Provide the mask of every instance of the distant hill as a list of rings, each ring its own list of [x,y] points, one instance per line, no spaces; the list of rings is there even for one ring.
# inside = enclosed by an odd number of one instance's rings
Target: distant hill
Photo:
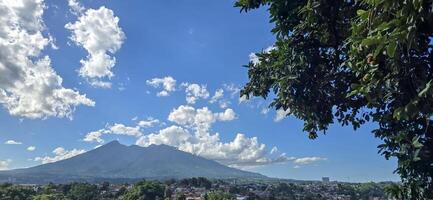
[[[57,182],[84,181],[112,180],[125,181],[144,178],[151,179],[160,179],[200,177],[228,179],[226,178],[235,178],[262,179],[267,178],[260,174],[240,170],[228,167],[211,160],[178,150],[176,148],[165,145],[152,145],[148,147],[142,147],[134,145],[130,146],[123,145],[116,141],[114,141],[100,147],[74,157],[53,163],[45,164],[29,168],[6,171],[0,172],[0,182],[36,183]]]

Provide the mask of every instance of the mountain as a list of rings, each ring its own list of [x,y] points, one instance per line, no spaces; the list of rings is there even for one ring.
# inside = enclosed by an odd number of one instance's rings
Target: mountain
[[[71,158],[52,163],[37,166],[29,168],[0,172],[0,182],[12,181],[17,182],[32,183],[55,182],[83,181],[108,180],[129,180],[146,178],[151,179],[185,178],[194,177],[221,178],[223,179],[234,178],[262,179],[267,177],[262,175],[228,167],[211,160],[178,150],[176,148],[165,145],[152,145],[148,147],[142,147],[135,145],[127,146],[123,145],[116,141],[114,141],[95,149]]]

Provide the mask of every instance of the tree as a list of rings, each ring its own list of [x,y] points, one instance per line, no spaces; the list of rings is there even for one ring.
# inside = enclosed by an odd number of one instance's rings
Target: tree
[[[288,113],[304,121],[304,131],[308,132],[311,139],[317,138],[319,132],[325,133],[331,123],[337,122],[343,125],[351,125],[355,129],[369,121],[379,125],[372,133],[384,142],[378,146],[380,153],[386,158],[395,157],[399,160],[396,171],[401,177],[400,196],[411,199],[424,199],[433,198],[433,65],[433,48],[432,44],[433,32],[433,0],[360,0],[356,1],[346,0],[239,0],[234,4],[245,12],[265,6],[270,14],[270,21],[276,26],[271,30],[276,36],[276,42],[272,47],[256,54],[256,58],[247,65],[249,80],[241,92],[241,96],[256,96],[266,98],[270,95],[275,95],[270,107],[286,110]]]
[[[5,184],[0,184],[0,199],[5,200],[30,200],[31,198],[31,196],[33,196],[35,192],[32,189],[25,187],[17,185],[13,185],[8,183],[3,183]]]
[[[161,198],[161,200],[164,196],[165,187],[161,184],[156,182],[145,181],[143,180],[134,185],[121,199],[126,200],[143,200]]]
[[[89,200],[98,199],[99,195],[99,193],[96,185],[94,185],[86,183],[72,183],[71,186],[70,190],[69,190],[67,195],[68,199],[75,200]]]

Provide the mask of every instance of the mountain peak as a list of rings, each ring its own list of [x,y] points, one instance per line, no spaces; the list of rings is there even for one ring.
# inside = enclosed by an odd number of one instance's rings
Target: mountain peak
[[[101,146],[100,148],[103,147],[115,147],[126,146],[122,144],[117,140],[112,140],[114,141],[111,141]]]
[[[72,181],[72,178],[85,179],[92,180],[96,178],[115,178],[138,179],[144,178],[155,179],[178,178],[203,177],[212,178],[265,178],[265,176],[228,167],[221,164],[215,161],[206,159],[180,150],[174,147],[166,145],[151,145],[147,147],[143,147],[135,145],[127,146],[120,143],[116,139],[98,148],[65,160],[29,168],[11,171],[13,175],[18,178],[22,178],[28,180],[32,177],[37,177],[37,181],[54,182],[61,180]]]
[[[104,145],[121,145],[119,141],[117,140],[113,140],[109,142]]]

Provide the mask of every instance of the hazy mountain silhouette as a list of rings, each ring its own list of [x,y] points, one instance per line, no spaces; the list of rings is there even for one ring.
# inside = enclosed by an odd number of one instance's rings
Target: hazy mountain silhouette
[[[69,179],[77,180],[84,179],[84,180],[101,178],[110,179],[132,179],[149,178],[156,179],[179,178],[197,177],[218,178],[266,178],[265,176],[255,173],[243,171],[225,166],[215,161],[209,160],[177,149],[166,145],[152,145],[148,147],[142,147],[134,145],[130,146],[123,145],[116,141],[114,141],[100,147],[74,157],[53,163],[45,164],[29,168],[0,172],[0,181],[8,181],[26,182],[26,178],[30,182],[46,182],[46,181],[63,182]]]

